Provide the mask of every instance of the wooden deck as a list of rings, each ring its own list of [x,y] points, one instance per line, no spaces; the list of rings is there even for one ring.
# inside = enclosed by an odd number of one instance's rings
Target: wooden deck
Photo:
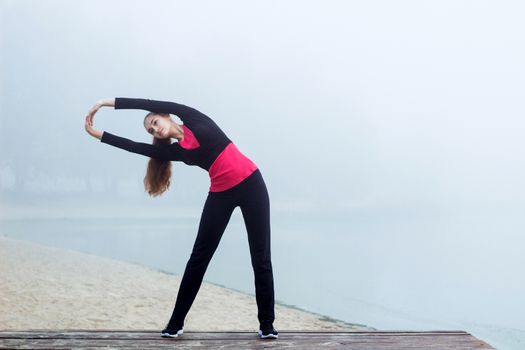
[[[187,332],[181,338],[171,339],[161,338],[159,332],[147,331],[123,331],[109,330],[101,331],[67,330],[65,331],[0,331],[0,349],[102,349],[205,349],[358,349],[362,350],[399,349],[495,349],[486,343],[463,331],[363,331],[341,332],[285,331],[279,332],[279,339],[273,340],[260,340],[255,332]]]

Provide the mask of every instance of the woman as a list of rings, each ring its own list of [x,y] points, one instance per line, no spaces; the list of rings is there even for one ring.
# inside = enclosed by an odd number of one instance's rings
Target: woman
[[[274,289],[270,247],[270,225],[269,198],[265,183],[257,166],[249,159],[243,155],[212,119],[193,108],[173,102],[134,98],[100,99],[88,113],[85,120],[85,128],[88,133],[102,142],[135,153],[150,157],[144,183],[146,189],[151,196],[158,196],[169,188],[171,172],[171,161],[181,161],[189,165],[196,165],[209,172],[211,184],[201,217],[197,237],[183,276],[172,315],[166,327],[161,333],[162,337],[177,337],[183,334],[184,320],[198,292],[208,265],[217,247],[234,209],[239,206],[242,212],[247,230],[252,264],[255,276],[255,287],[260,327],[258,333],[261,338],[278,338],[278,332],[273,328],[274,314]],[[96,112],[104,105],[116,109],[142,109],[150,112],[144,118],[144,129],[153,136],[153,144],[141,143],[117,136],[105,131],[101,132],[93,128],[93,119]],[[178,124],[171,119],[170,114],[177,115],[184,124]],[[171,143],[174,138],[179,142]]]

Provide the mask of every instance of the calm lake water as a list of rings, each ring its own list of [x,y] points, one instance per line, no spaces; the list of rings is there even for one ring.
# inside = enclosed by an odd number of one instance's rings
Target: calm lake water
[[[493,218],[478,217],[404,218],[399,216],[373,220],[372,216],[340,217],[319,220],[317,215],[304,215],[299,218],[281,216],[272,220],[272,256],[277,301],[352,323],[363,324],[384,330],[465,330],[501,349],[525,349],[525,283],[524,224]],[[183,219],[54,219],[0,221],[0,234],[7,237],[28,240],[52,246],[66,248],[140,264],[172,273],[182,274],[193,245],[199,221],[196,217]],[[248,293],[254,293],[253,276],[246,233],[240,212],[237,208],[206,273],[205,280]]]

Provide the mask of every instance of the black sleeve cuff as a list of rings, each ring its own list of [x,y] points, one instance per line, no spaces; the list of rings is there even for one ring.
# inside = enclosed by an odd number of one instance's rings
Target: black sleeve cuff
[[[120,109],[120,105],[121,99],[120,97],[116,97],[115,100],[114,105],[114,109]]]
[[[108,132],[104,131],[103,130],[102,136],[100,140],[100,142],[107,143],[108,143],[107,140],[108,142],[108,137],[110,136]]]

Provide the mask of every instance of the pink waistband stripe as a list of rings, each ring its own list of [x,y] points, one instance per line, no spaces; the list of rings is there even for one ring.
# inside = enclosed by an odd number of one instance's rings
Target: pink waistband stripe
[[[258,168],[255,163],[239,151],[239,149],[231,142],[219,155],[212,164],[209,169],[209,174],[211,181],[210,192],[221,192],[233,187],[241,182],[250,175]]]

